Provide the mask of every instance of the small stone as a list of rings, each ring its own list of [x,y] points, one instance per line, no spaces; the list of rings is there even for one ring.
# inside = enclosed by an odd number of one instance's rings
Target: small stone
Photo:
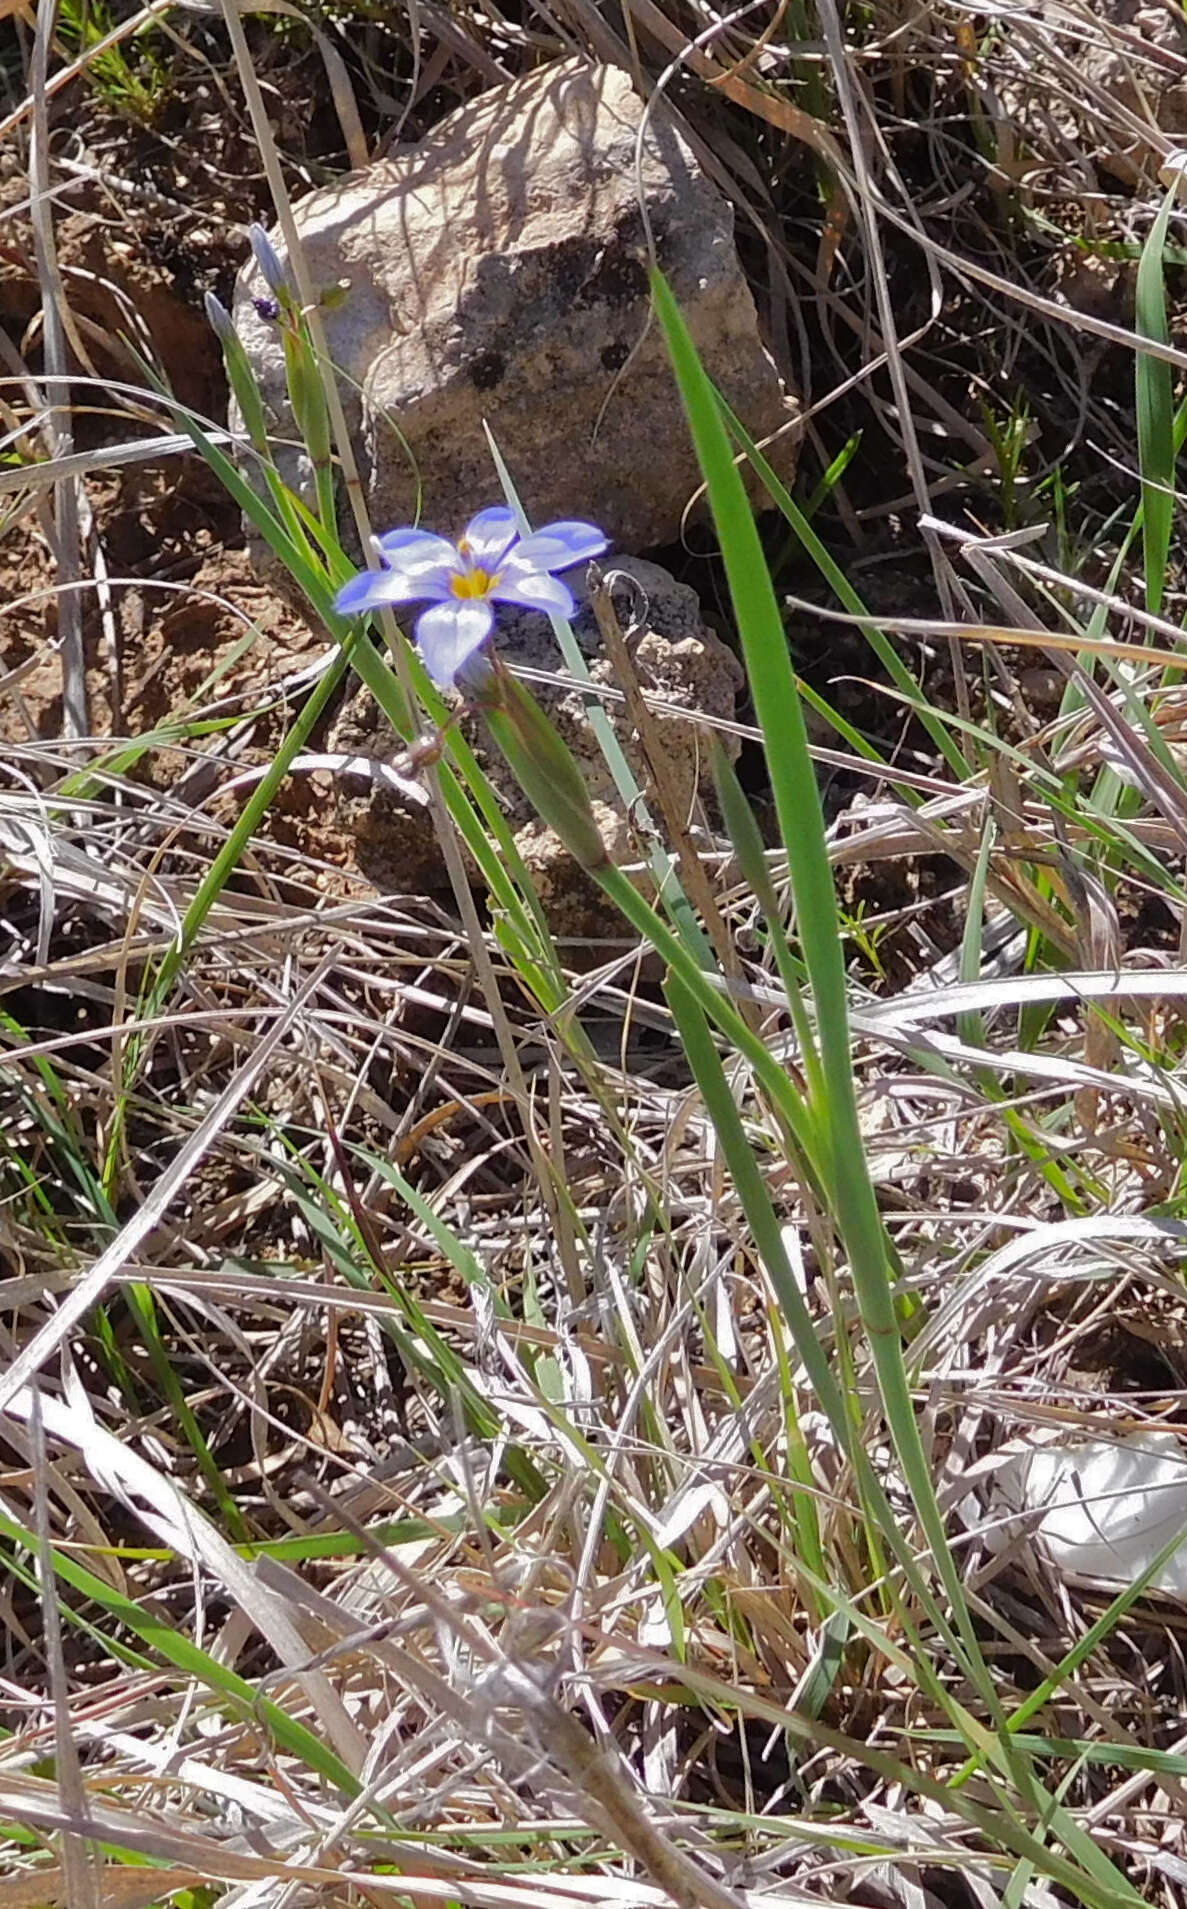
[[[697,718],[730,722],[745,676],[736,656],[704,623],[696,593],[658,565],[630,557],[606,566],[630,581],[611,588],[622,626],[635,625],[627,643],[642,689],[681,714],[659,718],[668,776],[683,813],[691,818],[699,798],[713,805],[707,729]],[[622,931],[622,925],[555,835],[539,821],[477,716],[466,716],[462,728],[502,802],[555,933],[597,939]],[[346,827],[355,839],[359,870],[381,888],[414,891],[433,874],[438,887],[443,876],[430,818],[423,810],[412,810],[385,786],[357,799],[340,784],[338,794]],[[612,859],[619,865],[639,860],[640,851],[589,721],[586,697],[566,680],[556,685],[529,680],[529,688],[563,736],[583,771],[601,836]],[[502,608],[495,641],[500,655],[515,669],[562,674],[563,665],[549,621],[538,613]],[[365,690],[354,691],[334,724],[327,746],[334,751],[380,757],[397,747],[384,718]],[[569,577],[579,604],[571,624],[595,684],[613,688],[616,676],[602,649],[585,582]],[[604,704],[636,777],[649,799],[652,794],[646,761],[622,702]],[[737,739],[719,730],[728,753],[737,754]]]
[[[1153,0],[1085,0],[1073,7],[1065,0],[1039,0],[1038,8],[1002,17],[1003,43],[1013,57],[997,92],[1007,125],[1039,156],[1053,151],[1052,130],[1058,135],[1057,162],[1066,166],[1069,153],[1085,153],[1100,171],[1128,184],[1155,179],[1166,157],[1166,134],[1179,143],[1187,132],[1187,22],[1180,8]],[[1068,66],[1075,68],[1076,87],[1069,86]],[[1054,47],[1066,71],[1050,55]]]
[[[635,154],[645,108],[626,73],[572,59],[491,91],[451,114],[418,146],[308,196],[293,208],[311,281],[319,293],[347,281],[349,290],[321,314],[358,449],[370,517],[380,531],[415,521],[420,488],[425,525],[451,535],[499,494],[483,424],[488,423],[533,522],[573,516],[597,522],[618,547],[637,550],[674,540],[700,479],[659,326],[650,313],[645,226],[637,194]],[[764,439],[794,415],[773,362],[759,339],[755,309],[734,246],[732,208],[708,179],[662,103],[648,113],[640,163],[641,194],[659,258],[711,376],[753,436]],[[278,461],[287,480],[308,492],[308,461],[283,443],[294,435],[278,330],[260,320],[254,303],[266,290],[254,260],[239,273],[234,319],[275,421]],[[786,477],[794,462],[787,432],[770,453]]]
[[[738,658],[704,623],[696,592],[658,565],[637,557],[601,560],[611,577],[612,596],[621,626],[636,625],[627,645],[643,691],[663,700],[667,707],[711,720],[732,720],[744,677]],[[529,680],[530,689],[578,759],[593,799],[621,807],[612,777],[590,726],[585,695],[566,683],[560,687]],[[496,642],[499,654],[515,669],[561,672],[563,665],[549,621],[535,612],[506,608],[501,612]],[[687,814],[708,771],[706,731],[695,723],[662,716],[659,720],[668,772],[681,807]],[[604,654],[584,579],[568,577],[578,605],[571,625],[596,685],[614,688],[618,678]],[[514,818],[534,819],[528,803],[499,757],[476,730],[474,747]],[[638,780],[647,787],[647,767],[622,703],[608,700],[605,706]]]

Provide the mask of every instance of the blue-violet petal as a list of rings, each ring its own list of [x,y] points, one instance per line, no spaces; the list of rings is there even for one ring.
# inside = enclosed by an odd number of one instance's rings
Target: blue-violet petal
[[[439,603],[423,613],[416,621],[416,639],[428,673],[440,687],[451,687],[457,672],[489,636],[494,619],[488,600],[470,598]]]

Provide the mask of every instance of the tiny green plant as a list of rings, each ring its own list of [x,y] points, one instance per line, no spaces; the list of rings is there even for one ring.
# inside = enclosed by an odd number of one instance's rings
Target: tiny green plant
[[[1138,351],[1135,364],[1138,449],[1142,488],[1142,534],[1147,608],[1157,615],[1163,603],[1174,516],[1177,455],[1173,372],[1166,360],[1150,351]],[[1170,330],[1165,283],[1165,252],[1169,223],[1186,176],[1181,155],[1167,169],[1171,180],[1140,256],[1135,297],[1137,330],[1142,337],[1163,347],[1169,343]]]
[[[169,67],[158,50],[156,32],[150,21],[133,31],[129,47],[105,0],[61,0],[57,12],[57,33],[64,46],[84,62],[87,81],[93,90],[112,110],[142,125],[151,126],[162,111],[171,83]]]
[[[1014,394],[1008,408],[1001,410],[988,400],[981,404],[981,418],[996,462],[996,488],[1004,530],[1011,532],[1030,520],[1032,513],[1028,505],[1028,489],[1025,471],[1027,451],[1035,432],[1025,391]]]

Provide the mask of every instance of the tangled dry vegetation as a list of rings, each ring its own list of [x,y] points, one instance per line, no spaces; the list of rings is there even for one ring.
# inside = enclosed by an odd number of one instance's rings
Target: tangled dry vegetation
[[[785,0],[721,15],[700,0],[448,5],[253,15],[246,70],[221,15],[168,1],[105,13],[9,7],[3,151],[0,773],[0,1411],[0,1904],[193,1904],[743,1905],[1183,1902],[1187,1691],[1179,1604],[1072,1581],[981,1508],[1010,1439],[1178,1427],[1187,1383],[1181,1088],[1184,894],[1178,543],[1162,590],[1143,571],[1135,391],[1135,299],[1187,73],[1180,9],[1035,0],[1013,7]],[[500,913],[462,880],[380,893],[358,873],[316,736],[243,852],[227,860],[237,816],[328,663],[327,639],[250,576],[235,508],[171,428],[145,366],[217,427],[226,401],[200,294],[226,288],[269,186],[243,99],[257,86],[293,193],[546,58],[578,51],[662,89],[738,216],[739,241],[774,356],[804,401],[800,489],[821,539],[817,556],[777,518],[767,545],[812,716],[850,962],[855,1062],[871,1170],[894,1247],[915,1403],[998,1714],[962,1673],[887,1430],[846,1266],[743,1062],[729,1081],[818,1332],[915,1559],[910,1573],[888,1554],[805,1374],[648,956],[625,932],[566,949],[566,997],[548,1011],[526,983]],[[717,821],[688,828],[764,1038],[796,1066],[772,945]],[[1157,267],[1171,305],[1148,365],[1187,366],[1174,300],[1183,253],[1173,219]],[[694,527],[677,561],[730,625],[708,531]],[[742,725],[742,775],[765,816],[756,733]]]

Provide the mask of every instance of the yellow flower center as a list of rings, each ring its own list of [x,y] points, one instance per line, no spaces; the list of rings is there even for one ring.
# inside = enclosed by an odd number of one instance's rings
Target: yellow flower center
[[[462,599],[486,598],[499,581],[499,572],[490,573],[480,568],[471,568],[453,576],[450,581],[450,588],[455,597]]]

